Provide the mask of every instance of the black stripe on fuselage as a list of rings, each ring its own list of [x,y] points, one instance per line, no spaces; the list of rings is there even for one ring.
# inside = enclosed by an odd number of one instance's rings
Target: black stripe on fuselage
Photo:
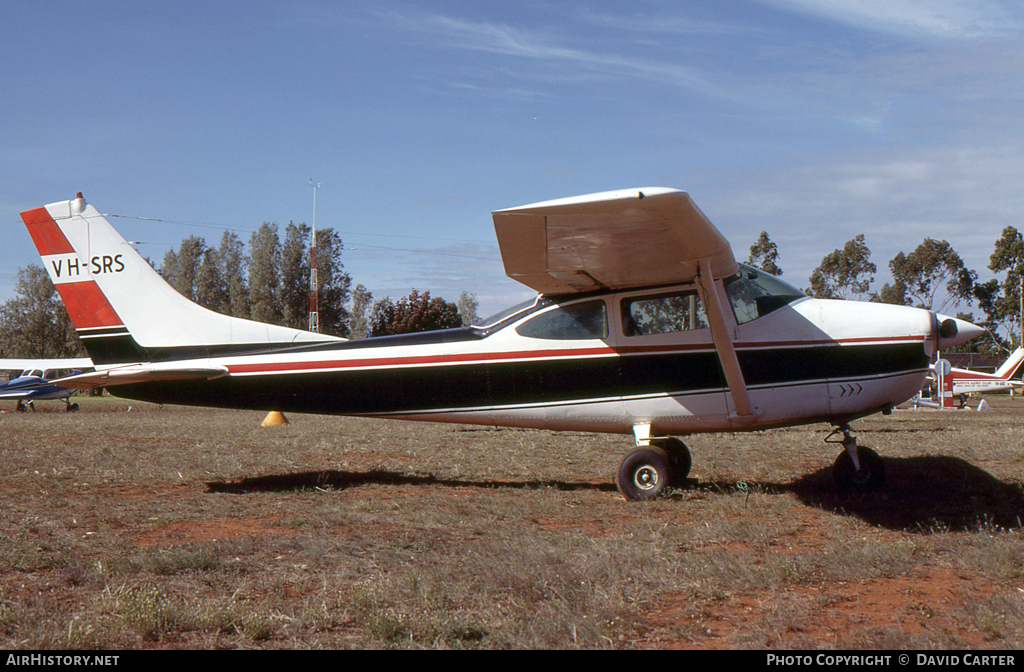
[[[150,382],[116,387],[112,391],[120,396],[162,403],[330,414],[383,414],[450,409],[532,405],[664,394],[674,395],[725,389],[726,384],[716,352],[710,351],[682,352],[488,362],[306,372],[235,375],[209,381]],[[790,385],[808,381],[889,375],[926,370],[929,361],[920,342],[847,346],[830,345],[813,348],[780,348],[769,350],[744,350],[737,354],[748,386]]]
[[[235,343],[231,344],[160,347],[143,347],[123,328],[97,333],[88,333],[84,330],[79,331],[84,346],[95,364],[106,365],[142,362],[163,362],[235,355],[248,355],[338,351],[414,345],[430,345],[479,340],[485,336],[487,332],[467,327],[417,333],[350,340],[335,340],[298,344],[293,343],[257,344]]]

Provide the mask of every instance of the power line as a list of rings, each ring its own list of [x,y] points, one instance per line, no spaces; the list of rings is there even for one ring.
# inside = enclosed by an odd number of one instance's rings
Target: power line
[[[498,261],[499,257],[491,256],[487,257],[455,253],[434,251],[432,250],[421,250],[397,248],[360,243],[358,246],[349,247],[349,251],[355,250],[356,252],[360,248],[366,248],[413,253],[418,254],[430,254],[442,256],[448,256],[489,261]]]
[[[435,250],[413,250],[408,248],[388,247],[381,245],[372,245],[367,242],[348,246],[349,251],[358,251],[358,248],[367,248],[377,250],[387,250],[393,252],[407,252],[411,254],[428,254],[447,257],[458,257],[466,259],[477,259],[481,261],[496,261],[501,260],[496,256],[483,256],[453,252],[439,252]],[[257,229],[245,227],[234,227],[208,222],[193,221],[177,219],[164,219],[156,217],[141,217],[134,215],[103,214],[107,217],[119,217],[123,219],[134,219],[149,223],[176,224],[190,226],[200,226],[204,228],[215,228],[219,230],[243,230],[254,234]],[[411,236],[400,234],[369,234],[358,232],[337,232],[339,236],[360,236],[384,238],[402,238],[429,241],[440,241],[452,243],[484,243],[482,241],[460,238],[441,238],[433,236]],[[138,243],[142,245],[161,245],[158,243]]]
[[[106,214],[103,216],[138,220],[146,222],[194,226],[222,230],[256,232],[258,228],[242,227],[233,227],[214,223],[183,220],[177,220],[113,214]],[[338,235],[417,239],[453,242],[488,243],[492,242],[476,239],[453,238],[430,236],[423,236],[404,234],[373,233],[352,231],[336,231]]]

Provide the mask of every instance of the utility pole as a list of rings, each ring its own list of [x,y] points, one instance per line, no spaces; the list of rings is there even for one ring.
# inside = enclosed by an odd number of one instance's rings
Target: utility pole
[[[321,185],[320,183],[314,184],[310,177],[310,186],[313,187],[314,196],[313,203],[313,221],[310,248],[310,295],[309,324],[308,329],[310,332],[319,333],[318,308],[317,251],[316,228],[315,229],[316,215],[316,195],[317,191]]]

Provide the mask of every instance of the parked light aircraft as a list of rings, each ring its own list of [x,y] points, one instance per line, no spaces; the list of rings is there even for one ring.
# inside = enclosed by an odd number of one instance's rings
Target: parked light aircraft
[[[1024,361],[1024,348],[1018,347],[994,373],[987,373],[960,368],[952,367],[949,375],[953,376],[952,389],[952,397],[960,397],[962,405],[966,400],[966,396],[973,393],[1008,391],[1024,388],[1024,382],[1018,379],[1012,379]]]
[[[78,389],[58,385],[53,382],[62,377],[81,373],[81,369],[93,368],[92,361],[88,358],[70,358],[66,359],[0,359],[0,370],[9,371],[20,371],[19,375],[0,385],[0,400],[17,400],[16,411],[25,411],[26,403],[34,410],[34,400],[62,399],[66,406],[66,411],[72,412],[78,410],[78,404],[70,401],[69,397],[77,393]]]
[[[647,187],[554,200],[492,213],[506,274],[541,293],[536,298],[466,328],[352,341],[219,315],[191,303],[171,288],[82,195],[20,214],[97,370],[59,381],[74,387],[117,386],[118,395],[152,402],[628,434],[637,446],[621,463],[615,482],[626,499],[649,499],[686,479],[692,459],[679,436],[704,432],[745,431],[821,422],[832,423],[843,447],[833,470],[838,483],[868,490],[883,482],[883,463],[874,451],[857,445],[848,423],[869,414],[889,411],[921,389],[933,354],[983,332],[968,322],[909,307],[813,299],[775,277],[736,262],[728,242],[683,191]]]

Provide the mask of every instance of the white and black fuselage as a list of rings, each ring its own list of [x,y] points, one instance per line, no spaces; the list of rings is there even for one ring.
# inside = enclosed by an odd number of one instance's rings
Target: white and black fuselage
[[[696,295],[693,284],[636,291],[538,300],[484,326],[414,334],[291,346],[248,348],[241,344],[201,352],[193,348],[140,349],[126,333],[84,339],[99,368],[105,359],[124,361],[126,348],[157,366],[202,367],[214,361],[228,373],[213,380],[153,381],[117,386],[118,396],[158,402],[251,409],[383,417],[538,428],[630,433],[637,423],[650,423],[658,433],[675,434],[762,428],[818,421],[842,422],[891,407],[913,396],[923,384],[935,342],[934,317],[926,311],[885,305],[811,299],[788,287],[764,314],[728,315],[736,353],[755,412],[753,417],[738,418],[710,329],[700,323],[662,325],[658,333],[638,333],[626,308],[652,298]],[[716,283],[716,290],[736,308],[729,281]],[[885,335],[871,335],[880,321],[886,325]]]

